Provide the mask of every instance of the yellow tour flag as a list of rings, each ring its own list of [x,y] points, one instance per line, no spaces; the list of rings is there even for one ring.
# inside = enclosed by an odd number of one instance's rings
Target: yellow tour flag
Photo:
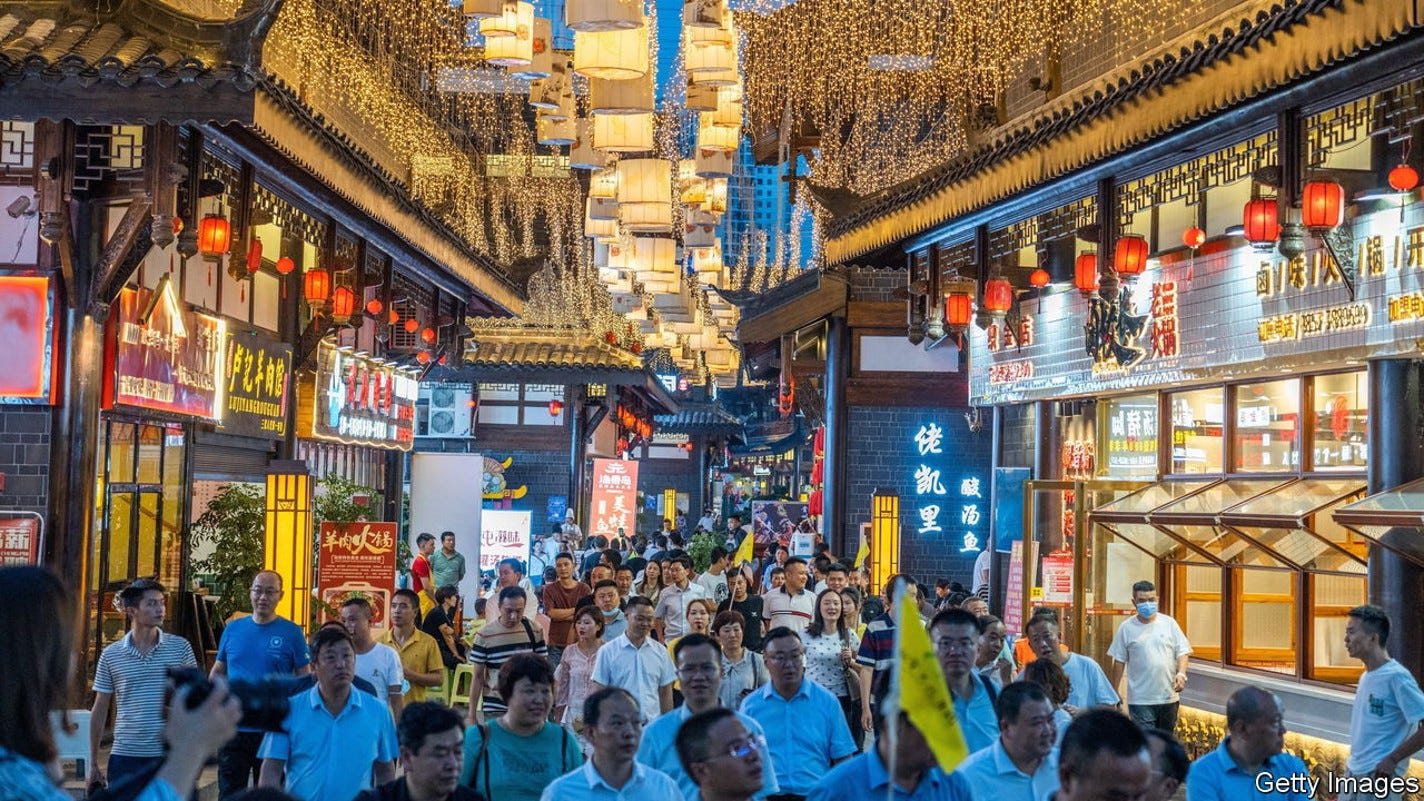
[[[900,707],[924,737],[942,770],[949,773],[968,756],[968,748],[956,715],[950,692],[934,651],[928,632],[921,623],[913,592],[901,591],[901,608],[897,623],[897,654],[896,665]]]
[[[861,568],[870,554],[869,544],[863,532],[859,539],[859,546],[854,561],[853,567],[857,569]]]
[[[732,559],[732,564],[746,564],[752,561],[754,554],[754,538],[752,532],[748,531],[745,535]]]

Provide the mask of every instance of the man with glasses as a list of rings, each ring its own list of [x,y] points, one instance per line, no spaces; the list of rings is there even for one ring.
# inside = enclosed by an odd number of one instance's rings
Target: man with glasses
[[[857,752],[839,699],[815,683],[805,680],[804,650],[799,634],[789,627],[776,627],[763,640],[765,661],[771,682],[747,696],[742,703],[741,712],[757,721],[764,729],[780,793],[768,797],[769,801],[802,801],[829,769]]]
[[[998,694],[990,681],[975,670],[976,654],[983,631],[978,618],[961,608],[948,608],[936,614],[928,630],[935,647],[937,657],[952,695],[956,714],[970,753],[989,747],[999,737],[999,727],[995,706]]]
[[[766,741],[748,730],[743,717],[725,708],[713,708],[691,716],[676,733],[675,748],[678,762],[697,785],[697,791],[686,798],[704,801],[747,801],[762,794],[764,787]]]
[[[621,687],[606,687],[593,693],[585,700],[583,714],[586,735],[593,748],[593,755],[583,766],[554,780],[543,791],[540,801],[668,801],[682,796],[677,783],[664,773],[639,763],[636,759],[643,727],[642,714],[637,699]]]
[[[645,730],[637,758],[641,763],[666,773],[677,782],[686,801],[698,801],[698,785],[682,764],[674,745],[679,729],[693,716],[720,707],[720,692],[722,681],[722,652],[717,642],[705,634],[693,633],[680,638],[674,647],[674,660],[684,699],[683,705],[662,715],[650,723]],[[763,761],[762,795],[778,793],[776,778],[769,761]],[[765,736],[762,727],[755,720],[739,713],[734,713],[746,731],[758,738]]]
[[[463,721],[456,712],[439,704],[421,701],[406,705],[397,726],[397,738],[400,749],[400,761],[404,774],[401,778],[362,792],[354,801],[484,801],[483,796],[470,788],[459,784],[462,763]]]
[[[301,675],[308,672],[310,663],[307,646],[302,630],[294,623],[276,615],[275,609],[283,594],[282,577],[274,571],[261,571],[254,577],[250,589],[253,615],[229,623],[223,630],[211,677],[224,677],[229,680],[258,681],[272,675]],[[261,763],[257,753],[264,736],[260,730],[239,728],[238,733],[218,754],[219,800],[224,800],[244,790],[257,778]]]

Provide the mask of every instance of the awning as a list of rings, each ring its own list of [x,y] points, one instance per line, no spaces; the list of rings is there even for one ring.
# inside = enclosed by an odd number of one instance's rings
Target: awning
[[[1363,494],[1364,479],[1347,477],[1335,478],[1245,477],[1241,478],[1165,480],[1117,500],[1089,513],[1091,520],[1157,558],[1172,561],[1256,568],[1294,569],[1333,573],[1364,574],[1365,549],[1332,520],[1329,513]]]
[[[1392,551],[1414,563],[1424,566],[1424,478],[1367,497],[1342,507],[1332,514],[1335,522],[1375,544]]]

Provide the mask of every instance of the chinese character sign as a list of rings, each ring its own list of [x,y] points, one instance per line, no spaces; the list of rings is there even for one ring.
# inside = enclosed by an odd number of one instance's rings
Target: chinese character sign
[[[37,564],[39,559],[41,519],[37,516],[13,516],[0,519],[0,567],[18,565]],[[10,515],[28,515],[22,512],[11,512]]]
[[[501,510],[487,510],[481,514],[481,524],[480,571],[494,571],[501,560],[514,557],[522,561],[527,572],[530,555],[532,515],[531,511]]]
[[[976,553],[981,550],[988,527],[987,502],[981,477],[973,473],[966,475],[960,472],[960,459],[950,459],[946,453],[944,440],[945,427],[936,422],[929,422],[919,427],[910,438],[914,467],[911,476],[916,502],[914,524],[919,535],[951,533],[955,545],[960,553]]]
[[[372,626],[381,629],[388,627],[387,609],[395,588],[398,525],[394,523],[357,522],[353,523],[322,522],[319,529],[318,572],[318,591],[322,605],[321,621],[336,619],[342,602],[353,597],[361,597],[370,602],[373,614]]]
[[[635,530],[637,509],[636,504],[638,462],[616,459],[596,459],[593,464],[591,506],[586,533],[591,536],[598,535],[609,537],[616,536],[619,528],[630,534]]]

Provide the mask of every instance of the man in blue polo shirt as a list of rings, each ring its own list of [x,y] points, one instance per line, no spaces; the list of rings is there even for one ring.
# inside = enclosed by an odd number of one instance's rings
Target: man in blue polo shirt
[[[903,711],[896,715],[894,739],[885,728],[892,722],[884,717],[881,705],[874,708],[872,721],[876,739],[872,748],[840,765],[821,778],[809,794],[808,801],[858,801],[886,798],[893,782],[893,797],[902,801],[971,801],[969,782],[958,772],[946,774],[938,767],[937,759],[922,734]],[[895,773],[891,775],[888,767],[893,764]]]
[[[928,630],[952,696],[956,714],[965,738],[968,749],[971,753],[991,746],[999,736],[999,726],[995,706],[997,695],[990,682],[975,671],[975,658],[983,630],[978,618],[968,611],[958,608],[948,608],[935,615]]]
[[[1278,801],[1308,801],[1312,796],[1309,770],[1299,757],[1282,752],[1285,732],[1282,701],[1273,694],[1260,688],[1247,686],[1230,695],[1226,705],[1227,735],[1216,749],[1203,755],[1193,763],[1187,778],[1187,801],[1251,801],[1255,799]]]
[[[683,705],[658,717],[645,728],[637,757],[640,763],[664,772],[676,781],[686,801],[698,801],[699,787],[680,762],[675,746],[675,739],[682,724],[696,714],[719,707],[722,678],[722,652],[717,642],[704,634],[694,633],[680,638],[674,648],[674,660],[684,699]],[[777,793],[779,789],[770,760],[762,760],[762,790],[756,797]],[[764,731],[756,721],[740,713],[735,713],[743,726],[753,737],[764,738]]]
[[[815,683],[805,680],[805,654],[799,634],[787,627],[777,627],[768,632],[763,641],[764,657],[770,680],[768,684],[754,691],[743,700],[740,711],[760,724],[765,733],[779,791],[769,799],[802,800],[832,766],[854,755],[857,750],[838,699]]]
[[[973,801],[1039,801],[1058,788],[1058,765],[1054,751],[1057,731],[1054,719],[1054,707],[1042,689],[1036,684],[1020,681],[1009,684],[999,694],[996,706],[1001,734],[990,747],[973,753],[957,767],[956,772],[967,780]]]
[[[223,631],[211,676],[223,676],[230,680],[259,681],[270,676],[302,675],[308,672],[310,662],[304,634],[296,624],[276,615],[275,609],[283,594],[282,577],[273,571],[261,571],[255,575],[250,588],[253,615],[229,623]],[[219,800],[223,801],[245,789],[256,776],[260,767],[258,752],[264,734],[257,729],[239,729],[236,737],[218,752]]]
[[[395,728],[387,705],[373,697],[353,690],[356,656],[354,644],[346,629],[328,625],[318,631],[311,645],[315,662],[316,686],[292,698],[282,732],[266,734],[259,753],[263,760],[259,786],[283,789],[304,801],[347,801],[372,786],[373,774],[378,785],[395,779],[395,760],[399,753]]]

